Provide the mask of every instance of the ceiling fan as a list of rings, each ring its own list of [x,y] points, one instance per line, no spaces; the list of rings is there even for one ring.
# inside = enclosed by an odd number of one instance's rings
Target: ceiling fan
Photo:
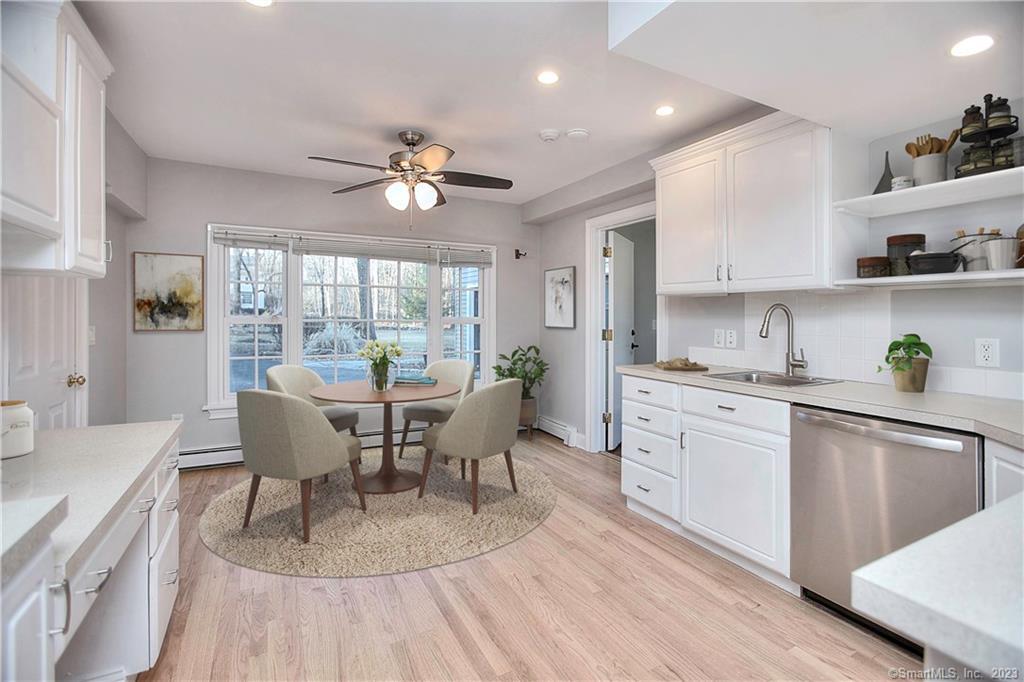
[[[438,184],[506,190],[511,188],[513,184],[511,180],[465,172],[443,170],[443,167],[454,154],[454,150],[439,144],[432,144],[416,152],[415,148],[424,140],[424,133],[416,130],[405,130],[398,133],[398,138],[408,149],[391,153],[387,167],[320,156],[309,156],[308,159],[377,170],[384,173],[385,177],[335,190],[333,194],[341,194],[379,185],[386,185],[385,198],[393,208],[403,211],[410,206],[410,198],[414,198],[421,211],[445,204],[446,200]]]

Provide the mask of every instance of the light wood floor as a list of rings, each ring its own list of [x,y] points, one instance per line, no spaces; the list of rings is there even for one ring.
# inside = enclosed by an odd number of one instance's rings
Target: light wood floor
[[[228,563],[207,550],[196,533],[199,517],[209,500],[247,476],[241,467],[183,473],[181,588],[158,667],[139,679],[345,679],[390,680],[482,679],[577,680],[604,679],[886,679],[890,667],[920,668],[920,662],[874,636],[780,590],[629,511],[619,492],[619,461],[570,449],[540,432],[531,444],[522,439],[512,454],[538,466],[550,476],[561,493],[555,511],[540,527],[510,546],[452,565],[392,576],[351,579],[294,578],[252,571]]]

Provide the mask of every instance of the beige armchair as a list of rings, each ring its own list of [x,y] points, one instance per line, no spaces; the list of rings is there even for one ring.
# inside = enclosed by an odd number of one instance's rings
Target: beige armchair
[[[513,492],[517,492],[515,477],[510,449],[516,443],[521,399],[522,383],[520,379],[506,379],[484,387],[468,396],[457,406],[447,423],[434,425],[425,431],[423,440],[426,450],[419,493],[419,497],[423,497],[433,453],[462,458],[463,478],[465,477],[465,460],[471,460],[471,499],[473,515],[478,513],[479,460],[491,456],[504,453]]]
[[[467,361],[454,359],[433,362],[425,368],[424,375],[444,382],[452,383],[460,387],[460,393],[449,397],[435,400],[415,402],[404,407],[402,413],[404,422],[399,453],[399,459],[403,456],[411,421],[420,421],[427,422],[429,426],[446,422],[462,399],[472,393],[474,386],[474,366]]]
[[[303,542],[309,542],[310,503],[313,477],[324,476],[349,462],[363,512],[366,507],[358,461],[361,448],[359,439],[348,434],[336,432],[322,412],[306,400],[279,392],[258,390],[244,390],[237,394],[238,417],[244,465],[253,474],[242,528],[248,527],[262,476],[299,481],[302,512]]]
[[[348,430],[352,436],[357,436],[356,426],[359,420],[359,413],[353,408],[318,400],[310,397],[309,392],[325,383],[318,374],[308,368],[297,365],[277,365],[266,370],[267,386],[269,390],[287,394],[301,398],[317,406],[337,432]]]

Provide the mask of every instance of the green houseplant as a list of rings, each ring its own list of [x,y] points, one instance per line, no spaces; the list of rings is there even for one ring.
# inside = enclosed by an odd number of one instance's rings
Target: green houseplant
[[[908,333],[890,343],[884,361],[887,365],[878,367],[879,372],[888,369],[892,372],[896,390],[904,392],[923,392],[925,387],[930,359],[933,355],[932,348],[915,333]]]
[[[537,406],[536,399],[533,395],[533,389],[542,384],[549,366],[541,357],[539,346],[531,345],[526,347],[518,346],[509,354],[499,354],[499,360],[507,364],[499,364],[492,366],[497,380],[514,378],[522,380],[522,398],[519,424],[528,428],[530,438],[532,439],[533,426],[537,416]]]

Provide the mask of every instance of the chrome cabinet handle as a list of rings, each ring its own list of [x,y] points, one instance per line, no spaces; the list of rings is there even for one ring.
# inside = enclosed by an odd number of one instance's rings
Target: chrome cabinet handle
[[[104,262],[112,262],[113,258],[112,240],[104,240],[105,251]]]
[[[686,446],[685,446],[684,442],[685,432],[681,432],[679,436],[679,445],[680,449],[685,449]]]
[[[62,628],[48,630],[48,634],[53,635],[65,635],[69,632],[71,619],[72,607],[71,592],[69,580],[65,578],[59,583],[50,584],[48,588],[52,591],[63,590],[65,601],[65,615],[64,624]]]
[[[638,421],[649,422],[651,421],[651,419],[646,417],[640,416],[639,415],[636,417]]]
[[[851,423],[838,419],[821,417],[802,412],[797,412],[796,417],[800,422],[869,438],[908,445],[957,453],[964,451],[964,443],[956,440],[869,427]]]
[[[651,391],[643,389],[636,389],[638,393],[645,395],[650,395]]]
[[[645,492],[650,492],[650,488],[648,488],[640,484],[637,484],[636,487],[642,491]]]
[[[721,281],[721,265],[717,265],[716,268],[716,281]]]
[[[156,501],[156,497],[152,497],[150,498],[146,498],[139,500],[143,505],[143,508],[132,510],[138,513],[146,513],[150,511],[154,506]]]
[[[169,501],[166,506],[161,511],[168,512],[172,512],[177,510],[179,501],[178,499],[174,499]]]
[[[162,585],[173,585],[177,583],[179,576],[179,569],[174,569],[165,573],[165,575],[171,577],[171,580],[162,581]]]
[[[640,447],[635,448],[640,452],[644,454],[651,454],[651,451],[647,449]]]
[[[718,403],[717,408],[724,411],[733,412],[736,410],[736,407],[719,404]]]
[[[172,470],[177,468],[179,463],[179,457],[172,460],[168,460],[168,462],[165,466],[165,470]]]
[[[731,281],[733,278],[733,265],[729,264],[727,268],[727,279]]]
[[[79,593],[84,594],[98,594],[102,590],[112,574],[113,570],[112,566],[95,571],[89,573],[89,575],[100,576],[103,578],[99,584],[94,587],[84,589]]]

